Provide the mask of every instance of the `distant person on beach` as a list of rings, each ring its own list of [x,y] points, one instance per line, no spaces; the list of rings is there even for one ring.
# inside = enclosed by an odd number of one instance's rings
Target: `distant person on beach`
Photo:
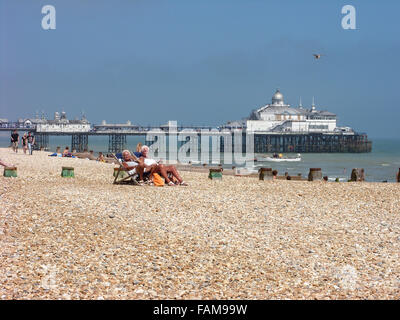
[[[396,175],[396,181],[399,182],[400,182],[400,167],[399,170]]]
[[[107,155],[102,154],[104,159],[104,162],[108,163],[112,163],[119,164],[119,163],[114,157],[112,154],[105,154]],[[100,153],[99,154],[100,156]]]
[[[11,139],[12,147],[13,151],[17,153],[18,151],[19,139],[19,135],[17,131],[18,130],[14,130],[12,134],[11,135]]]
[[[54,154],[50,154],[47,156],[51,156],[54,157],[52,156],[58,157],[56,156],[61,157],[62,155],[60,150],[62,149],[58,146],[57,145],[56,152],[52,153]]]
[[[277,178],[278,171],[277,170],[273,170],[272,172],[273,178],[273,180],[276,180]]]
[[[92,150],[90,150],[89,153],[89,155],[88,159],[92,160],[96,160],[97,159],[94,155],[94,151]]]
[[[25,155],[28,148],[28,144],[27,133],[24,133],[24,134],[21,139],[22,143],[23,151]]]
[[[95,160],[98,159],[94,156],[93,151],[94,150],[90,150],[88,153],[86,148],[83,152],[72,153],[72,155],[78,158],[85,159]]]
[[[97,161],[102,162],[106,162],[105,158],[102,152],[99,152],[99,154],[97,160]]]
[[[136,147],[136,152],[135,150],[134,155],[138,158],[140,158],[142,155],[141,151],[142,147],[142,143],[139,142]]]
[[[35,146],[35,138],[31,132],[28,132],[28,134],[27,138],[28,144],[29,154],[32,155],[34,144]]]
[[[72,157],[72,155],[69,151],[69,148],[70,147],[66,146],[62,154],[63,157]]]
[[[50,154],[47,156],[56,157],[60,157],[64,156],[60,153],[54,152],[56,153]]]

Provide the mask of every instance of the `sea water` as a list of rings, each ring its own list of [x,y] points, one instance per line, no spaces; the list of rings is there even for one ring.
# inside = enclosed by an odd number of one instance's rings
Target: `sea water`
[[[277,170],[281,174],[287,172],[291,175],[296,175],[300,172],[303,176],[307,177],[310,168],[321,168],[323,176],[328,176],[329,181],[333,181],[337,178],[341,181],[347,181],[351,174],[352,168],[364,168],[366,181],[377,182],[387,181],[394,182],[398,171],[400,167],[400,140],[377,139],[373,141],[372,152],[368,153],[305,153],[301,154],[301,162],[264,162],[260,163],[256,162],[256,167],[270,167]]]
[[[321,168],[324,176],[328,176],[329,181],[334,181],[337,177],[341,181],[347,181],[351,174],[353,168],[365,168],[366,181],[377,182],[387,181],[394,182],[397,173],[400,167],[400,140],[392,139],[372,139],[373,143],[371,153],[305,153],[301,154],[302,161],[298,162],[256,162],[248,164],[249,168],[255,170],[261,167],[268,167],[278,170],[280,176],[286,172],[290,175],[296,175],[300,173],[303,176],[307,176],[310,168]],[[96,155],[99,152],[107,153],[108,145],[108,136],[89,136],[89,149],[94,151]],[[50,151],[55,151],[58,145],[62,150],[67,146],[71,145],[71,136],[49,136],[49,147]],[[127,149],[135,151],[137,143],[145,143],[145,136],[127,136]],[[0,147],[10,147],[10,132],[0,132]],[[231,168],[234,164],[222,164],[226,168]],[[285,156],[291,157],[295,157],[297,154],[285,154]],[[221,154],[221,160],[225,156]],[[256,154],[255,157],[262,155]]]

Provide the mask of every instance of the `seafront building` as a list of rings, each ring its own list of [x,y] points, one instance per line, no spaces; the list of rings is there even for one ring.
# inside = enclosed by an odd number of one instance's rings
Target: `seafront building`
[[[59,113],[55,112],[54,116],[54,120],[44,119],[36,124],[36,132],[43,133],[47,132],[58,133],[62,133],[60,132],[66,133],[70,132],[71,133],[79,133],[88,132],[91,130],[91,126],[89,122],[83,114],[82,117],[79,121],[78,119],[72,120],[67,119],[66,113],[64,112]]]
[[[345,132],[350,133],[354,131],[348,127],[337,127],[336,114],[330,112],[325,110],[318,110],[314,102],[314,97],[310,110],[302,107],[301,99],[298,107],[294,108],[284,102],[283,94],[278,89],[272,97],[272,102],[252,111],[249,117],[238,121],[228,122],[225,127],[241,127],[246,128],[248,132],[259,133],[281,133],[285,132],[300,133]]]
[[[341,127],[337,126],[337,119],[335,114],[326,110],[322,110],[315,105],[314,101],[309,109],[303,107],[300,99],[299,107],[295,108],[285,103],[283,95],[278,89],[272,97],[271,103],[260,107],[252,111],[248,117],[241,120],[227,122],[222,128],[235,129],[241,129],[247,133],[254,134],[254,151],[258,153],[279,152],[370,152],[372,148],[372,144],[365,133],[356,133],[351,127]]]
[[[82,115],[81,119],[77,119],[71,120],[67,118],[66,114],[63,110],[61,113],[57,112],[54,113],[54,119],[46,119],[43,112],[41,117],[37,114],[32,118],[18,119],[18,122],[10,122],[6,119],[1,119],[0,124],[0,129],[4,130],[7,129],[13,130],[14,129],[28,131],[33,131],[35,136],[35,149],[43,149],[47,150],[49,145],[49,135],[71,135],[72,138],[71,143],[71,149],[82,150],[88,147],[88,133],[91,132],[91,125],[84,115]]]
[[[18,129],[30,129],[38,133],[44,133],[48,132],[55,133],[62,133],[89,132],[91,129],[91,125],[84,115],[82,115],[81,119],[75,119],[73,120],[67,119],[66,113],[64,111],[60,113],[55,111],[54,115],[54,119],[48,119],[42,114],[40,118],[37,113],[35,117],[22,119],[21,117],[18,121],[13,123],[8,121],[8,119],[0,119],[0,128],[9,128],[7,127]]]
[[[247,129],[254,132],[325,132],[334,131],[336,128],[336,115],[330,112],[317,110],[314,101],[310,109],[306,109],[302,107],[301,102],[298,108],[292,108],[289,104],[285,104],[283,95],[278,89],[272,97],[272,103],[264,106],[252,112],[246,123]]]

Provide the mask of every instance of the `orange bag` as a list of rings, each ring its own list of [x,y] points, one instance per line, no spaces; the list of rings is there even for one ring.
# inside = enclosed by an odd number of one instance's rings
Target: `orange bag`
[[[159,174],[155,173],[153,175],[153,181],[155,186],[164,186],[164,180],[161,178]]]

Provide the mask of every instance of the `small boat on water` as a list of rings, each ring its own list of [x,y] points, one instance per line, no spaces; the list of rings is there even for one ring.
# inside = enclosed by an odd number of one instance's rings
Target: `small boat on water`
[[[271,157],[265,156],[257,157],[257,162],[269,161],[274,162],[297,162],[301,161],[301,154],[297,154],[297,157],[293,158],[286,157],[281,154],[275,154]]]

